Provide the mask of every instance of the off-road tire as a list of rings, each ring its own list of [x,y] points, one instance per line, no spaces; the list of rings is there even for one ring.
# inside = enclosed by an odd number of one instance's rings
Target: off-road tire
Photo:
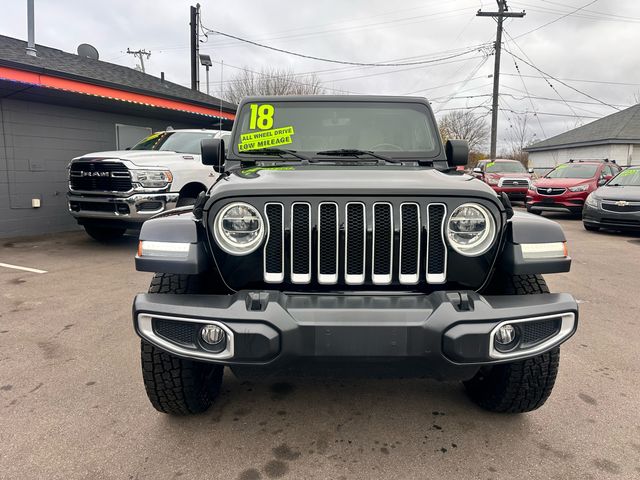
[[[586,231],[595,232],[600,230],[600,227],[594,226],[589,225],[583,222],[583,225]]]
[[[534,410],[542,406],[550,395],[554,385],[559,366],[560,348],[556,348],[531,358],[482,368],[474,377],[464,383],[467,393],[473,401],[483,408],[492,412],[511,413],[522,413]],[[541,275],[508,275],[497,273],[485,293],[509,295],[522,295],[548,293],[549,289]]]
[[[87,234],[97,241],[105,243],[108,242],[113,241],[123,236],[127,229],[123,227],[106,227],[91,225],[84,225],[84,228]]]
[[[223,372],[223,366],[183,359],[159,349],[145,340],[141,340],[141,360],[143,380],[148,398],[155,409],[161,412],[174,415],[184,415],[200,413],[206,411],[211,405],[219,393],[222,382]],[[153,278],[148,293],[164,293],[179,294],[202,293],[200,278],[192,275],[164,274],[157,273]]]

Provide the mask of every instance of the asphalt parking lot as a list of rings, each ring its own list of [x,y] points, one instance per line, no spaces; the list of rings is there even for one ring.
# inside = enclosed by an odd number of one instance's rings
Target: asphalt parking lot
[[[640,267],[640,235],[585,232],[580,221],[557,217],[567,234],[574,265],[570,273],[547,276],[552,291],[572,292],[582,305],[579,332],[563,347],[560,373],[552,396],[543,408],[530,414],[509,416],[483,412],[467,399],[460,385],[424,380],[360,380],[247,383],[225,374],[223,393],[214,407],[204,415],[187,418],[171,418],[153,410],[144,394],[139,365],[139,341],[132,330],[131,301],[134,293],[145,291],[152,275],[134,271],[133,258],[137,240],[133,237],[109,246],[99,245],[81,232],[31,239],[0,241],[0,262],[40,269],[47,274],[0,268],[0,479],[135,479],[210,478],[250,480],[278,478],[312,479],[454,479],[562,478],[567,479],[640,478],[640,365],[640,298],[638,286]]]

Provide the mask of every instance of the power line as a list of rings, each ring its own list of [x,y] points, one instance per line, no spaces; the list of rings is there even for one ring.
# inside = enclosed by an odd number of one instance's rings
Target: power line
[[[598,84],[608,85],[631,86],[640,86],[640,83],[616,82],[611,81],[593,80],[585,79],[563,78],[559,78],[558,81],[561,80],[573,82],[591,83]],[[529,78],[544,79],[547,77],[536,75],[529,75],[523,74],[522,77]],[[504,73],[501,75],[510,76],[519,76],[516,74]]]
[[[619,111],[620,109],[614,106],[580,90],[574,87],[543,71],[531,63],[523,59],[509,50],[505,49],[509,54],[517,59],[533,68],[539,72],[543,75],[550,78],[575,91],[604,105],[612,108]]]
[[[599,0],[593,0],[588,3],[580,7],[555,19],[526,32],[515,37],[517,39],[534,32],[565,18],[571,15],[576,13],[585,8],[590,6]]]
[[[413,62],[399,63],[371,63],[346,61],[331,59],[309,55],[299,53],[266,45],[236,36],[207,28],[209,33],[213,33],[230,38],[259,47],[286,54],[308,59],[331,63],[347,65],[364,66],[389,67],[407,66],[416,65],[421,65],[449,59],[459,57],[478,50],[479,48],[474,48],[455,54],[439,58],[432,59]]]

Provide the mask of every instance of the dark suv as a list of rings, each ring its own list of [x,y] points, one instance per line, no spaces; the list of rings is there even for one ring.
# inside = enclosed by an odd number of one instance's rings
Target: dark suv
[[[526,200],[526,207],[529,212],[539,214],[545,211],[556,212],[566,212],[578,215],[582,213],[584,203],[589,194],[604,184],[620,171],[620,167],[616,164],[607,160],[572,160],[567,163],[560,164],[543,177],[535,181],[528,192]]]
[[[431,107],[425,99],[404,97],[249,97],[240,104],[227,157],[222,139],[202,141],[202,161],[221,175],[207,193],[199,196],[195,205],[159,215],[143,224],[136,262],[137,270],[156,272],[148,293],[136,295],[133,307],[134,328],[140,336],[143,378],[149,399],[157,410],[177,415],[206,411],[220,390],[225,365],[238,376],[367,373],[425,376],[463,381],[471,398],[486,409],[501,412],[526,412],[542,406],[553,388],[559,364],[559,346],[577,330],[578,308],[571,294],[551,294],[541,274],[565,272],[571,267],[564,234],[557,223],[513,211],[507,197],[455,169],[469,159],[466,142],[453,140],[442,146]]]

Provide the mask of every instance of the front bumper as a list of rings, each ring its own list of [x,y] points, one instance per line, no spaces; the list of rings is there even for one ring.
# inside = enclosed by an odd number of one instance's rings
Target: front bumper
[[[549,294],[514,296],[482,296],[472,291],[440,291],[429,294],[364,295],[328,294],[287,294],[273,291],[257,292],[242,291],[232,295],[198,295],[142,294],[136,296],[133,307],[134,327],[139,336],[160,348],[181,357],[233,366],[249,365],[271,367],[282,367],[304,360],[331,360],[349,364],[364,360],[418,360],[424,368],[423,374],[441,378],[470,377],[482,365],[498,363],[531,357],[553,348],[566,340],[576,331],[578,316],[577,303],[570,294]],[[516,324],[522,336],[521,345],[509,352],[500,351],[493,338],[498,327],[505,322]],[[200,338],[199,331],[204,324],[215,324],[227,332],[228,342],[224,351],[212,353]],[[546,332],[547,337],[535,338],[536,332]]]
[[[527,194],[528,188],[526,187],[512,187],[504,186],[490,185],[493,190],[498,194],[503,193],[507,194],[510,199],[524,200]]]
[[[583,223],[589,226],[621,230],[631,230],[640,231],[640,212],[614,212],[602,209],[601,207],[595,207],[585,204],[583,211]]]
[[[153,216],[166,210],[175,208],[178,200],[179,193],[144,193],[134,194],[126,197],[86,195],[67,193],[69,213],[81,222],[84,219],[111,220],[128,223],[141,223]]]
[[[525,204],[529,209],[534,211],[567,212],[576,214],[581,212],[586,198],[590,192],[586,191],[578,192],[572,192],[568,190],[560,195],[544,195],[532,190],[527,191]]]

